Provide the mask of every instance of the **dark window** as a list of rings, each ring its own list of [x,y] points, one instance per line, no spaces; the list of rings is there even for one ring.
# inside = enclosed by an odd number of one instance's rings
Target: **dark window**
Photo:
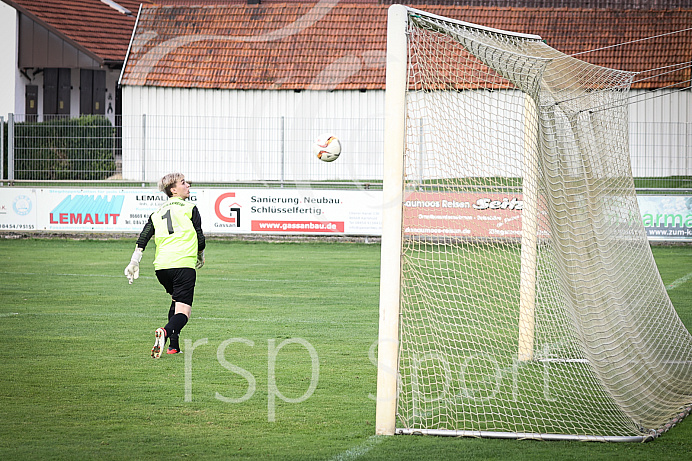
[[[80,114],[90,114],[93,106],[93,71],[86,69],[80,69]]]
[[[53,115],[57,114],[64,115],[70,115],[71,72],[71,69],[65,68],[46,68],[44,71],[44,108],[43,113],[46,115]]]
[[[80,114],[105,114],[106,108],[106,72],[101,70],[80,69]]]

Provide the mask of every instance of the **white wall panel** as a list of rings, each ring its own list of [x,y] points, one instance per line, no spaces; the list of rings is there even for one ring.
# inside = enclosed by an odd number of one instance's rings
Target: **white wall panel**
[[[692,90],[681,91],[673,89],[652,91],[636,90],[632,92],[630,108],[630,147],[633,175],[637,177],[682,176],[692,175]]]
[[[304,91],[230,91],[127,86],[123,88],[123,178],[152,181],[171,170],[179,170],[198,181],[290,181],[357,180],[380,179],[382,175],[383,91],[348,91],[344,92]],[[321,162],[311,154],[311,141],[324,132],[330,132],[342,140],[342,157],[332,163]],[[141,121],[146,113],[146,127]]]

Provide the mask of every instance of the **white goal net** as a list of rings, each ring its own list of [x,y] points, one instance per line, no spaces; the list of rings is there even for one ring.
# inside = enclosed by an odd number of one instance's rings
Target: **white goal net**
[[[522,438],[641,441],[655,437],[687,414],[692,403],[692,338],[673,308],[656,267],[641,220],[630,167],[626,101],[633,74],[589,64],[555,50],[536,36],[494,30],[398,6],[390,7],[385,134],[385,201],[382,261],[377,433],[417,433]]]

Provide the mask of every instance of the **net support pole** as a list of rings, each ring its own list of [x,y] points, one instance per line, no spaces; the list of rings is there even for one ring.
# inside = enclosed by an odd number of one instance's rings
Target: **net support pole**
[[[524,94],[524,129],[523,196],[521,246],[520,297],[518,356],[518,361],[528,361],[533,359],[535,332],[536,271],[537,265],[538,191],[538,121],[536,103],[530,95]]]
[[[403,180],[403,157],[405,142],[405,111],[407,51],[406,31],[407,17],[407,9],[400,5],[392,5],[388,11],[386,86],[385,98],[384,159],[383,195],[380,294],[376,420],[376,435],[393,435],[395,431],[398,366],[399,322],[401,267]]]

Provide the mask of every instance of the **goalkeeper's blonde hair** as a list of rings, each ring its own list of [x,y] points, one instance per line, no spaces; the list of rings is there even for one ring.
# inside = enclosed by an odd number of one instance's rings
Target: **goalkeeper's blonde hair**
[[[184,175],[180,173],[169,173],[161,178],[158,183],[158,189],[163,192],[169,197],[172,197],[171,188],[174,187],[178,181],[184,179]]]

